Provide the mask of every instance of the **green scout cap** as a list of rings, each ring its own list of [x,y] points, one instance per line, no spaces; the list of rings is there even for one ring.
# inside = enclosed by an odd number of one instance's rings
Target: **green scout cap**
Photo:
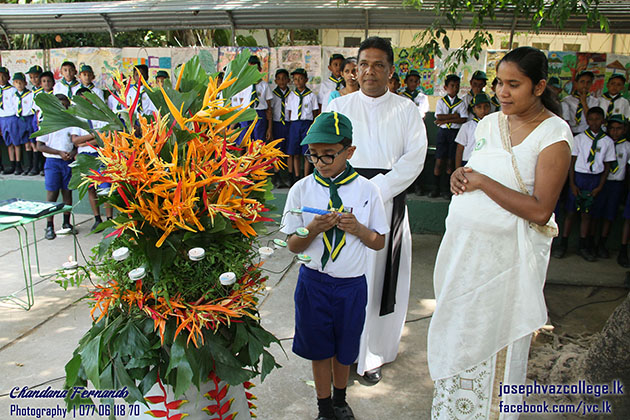
[[[300,74],[306,76],[304,77],[308,77],[307,75],[307,71],[303,68],[297,68],[291,72],[291,75]]]
[[[478,70],[474,72],[472,76],[472,79],[481,80],[487,80],[487,76],[485,72],[480,70]]]
[[[27,74],[35,73],[39,73],[39,74],[43,73],[43,71],[42,67],[38,65],[35,65],[31,67],[30,68],[26,73]]]
[[[419,78],[420,78],[420,75],[418,71],[414,69],[412,69],[407,73],[406,78],[408,78],[410,76],[415,76]]]
[[[615,122],[623,124],[625,124],[627,120],[626,119],[624,116],[624,115],[619,114],[615,114],[608,118],[608,123]]]
[[[81,66],[80,69],[79,73],[87,72],[90,73],[94,74],[92,67],[89,65],[85,65],[85,64]]]
[[[619,73],[615,73],[610,76],[609,81],[613,79],[618,78],[622,80],[625,85],[626,79],[626,78],[623,74]]]
[[[473,106],[484,103],[489,103],[491,102],[489,97],[487,94],[483,93],[476,94],[473,100],[472,103]]]
[[[15,80],[19,80],[26,81],[24,73],[19,72],[15,72],[17,73],[14,73],[13,78],[14,82]]]
[[[397,72],[394,72],[392,75],[391,79],[394,79],[399,81],[400,79],[400,78]]]
[[[163,70],[159,70],[156,75],[156,78],[159,77],[169,78],[169,74],[165,71]]]
[[[592,78],[593,80],[595,76],[593,72],[588,70],[584,70],[584,71],[579,72],[575,79],[576,81],[578,80],[583,76],[588,76]]]
[[[561,88],[561,86],[559,78],[554,76],[549,79],[547,84],[552,87],[557,88]]]
[[[251,55],[248,60],[248,64],[253,65],[260,65],[261,63],[260,59],[259,57],[255,55]]]
[[[10,74],[10,73],[7,67],[1,66],[0,69],[0,73],[4,73],[8,75]]]
[[[335,144],[340,142],[345,138],[352,139],[352,125],[349,119],[345,116],[336,112],[324,112],[316,118],[301,143],[301,145],[306,145],[314,143],[320,143]]]

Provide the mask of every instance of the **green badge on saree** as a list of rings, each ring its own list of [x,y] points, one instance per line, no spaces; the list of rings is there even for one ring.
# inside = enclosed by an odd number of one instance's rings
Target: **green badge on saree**
[[[484,138],[483,138],[478,141],[477,141],[475,145],[474,150],[477,151],[483,148],[486,143],[486,139]]]

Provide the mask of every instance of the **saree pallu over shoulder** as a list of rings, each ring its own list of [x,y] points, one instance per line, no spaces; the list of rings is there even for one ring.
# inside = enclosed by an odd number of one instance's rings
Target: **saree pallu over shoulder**
[[[480,190],[453,197],[446,222],[446,232],[439,249],[434,274],[436,309],[429,328],[428,347],[429,370],[434,380],[450,377],[483,362],[511,343],[543,326],[547,317],[543,291],[552,238],[532,228],[529,222],[505,210]],[[547,123],[548,129],[535,129],[513,153],[503,147],[496,113],[485,118],[476,130],[476,145],[467,166],[516,191],[522,191],[521,184],[528,192],[533,190],[533,180],[538,154],[542,149],[539,144],[552,144],[545,137],[555,130],[553,124]],[[521,182],[515,172],[513,156],[521,173]],[[548,225],[555,226],[553,215]]]

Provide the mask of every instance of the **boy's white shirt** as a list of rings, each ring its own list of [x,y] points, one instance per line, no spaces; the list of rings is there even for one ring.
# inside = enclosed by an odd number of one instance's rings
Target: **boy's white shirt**
[[[22,98],[22,116],[26,116],[33,115],[35,110],[33,109],[34,103],[34,97],[33,92],[29,90],[27,94]],[[17,89],[8,97],[9,103],[9,108],[13,111],[13,115],[17,116],[19,101],[17,94],[18,93]],[[5,98],[5,108],[7,103]]]
[[[619,97],[615,100],[612,114],[619,114],[623,115],[628,119],[630,119],[630,103],[625,97]],[[610,103],[609,99],[603,96],[598,98],[599,104],[598,104],[602,109],[606,114]]]
[[[55,81],[55,83],[53,89],[53,94],[62,94],[68,97],[68,87],[63,84],[62,82],[63,78],[61,80]],[[81,86],[81,83],[76,79],[78,83],[73,87],[71,89],[72,95],[74,96]]]
[[[302,110],[300,120],[314,120],[314,111],[319,110],[319,105],[317,97],[313,91],[312,91],[302,99]],[[299,97],[293,89],[287,98],[287,110],[289,114],[290,121],[294,121],[298,120]]]
[[[329,74],[328,76],[323,79],[320,85],[318,96],[317,97],[319,105],[320,103],[321,112],[326,112],[329,102],[331,92],[336,89],[337,84],[329,79],[333,74]]]
[[[151,115],[158,110],[157,109],[150,99],[148,95],[146,94],[144,86],[141,89],[141,93],[138,99],[139,102],[142,101],[142,115]],[[130,107],[133,103],[137,94],[137,86],[132,86],[129,90],[126,99],[127,103]],[[137,105],[136,106],[136,113],[139,113]]]
[[[266,81],[262,80],[256,84],[256,90],[258,97],[258,105],[253,109],[260,110],[265,110],[269,107],[267,101],[271,101],[274,96],[271,89]],[[232,106],[238,106],[241,108],[247,108],[251,102],[252,86],[248,86],[248,87],[234,95],[232,98]]]
[[[373,251],[368,248],[356,236],[346,233],[346,243],[336,260],[329,259],[323,270],[321,266],[321,259],[324,250],[323,233],[320,233],[302,253],[311,257],[311,261],[306,264],[309,268],[340,278],[356,277],[365,274],[368,263],[369,254]],[[360,223],[368,228],[381,234],[389,233],[389,222],[386,218],[384,206],[377,186],[364,177],[360,176],[349,184],[340,186],[338,192],[345,208],[352,208],[352,212]],[[329,189],[317,183],[312,175],[299,181],[290,189],[285,206],[281,232],[292,235],[300,227],[306,227],[313,219],[315,214],[304,212],[299,215],[291,214],[289,210],[306,206],[325,210],[330,198]]]
[[[607,180],[614,181],[623,181],[625,178],[627,166],[628,162],[630,158],[630,142],[626,141],[619,144],[615,144],[615,149],[616,157],[618,165],[618,169],[616,173],[609,173]]]
[[[77,151],[80,155],[80,153],[94,153],[97,151],[91,146],[86,144],[86,145],[78,147]],[[108,124],[102,121],[92,120],[92,127],[97,130]],[[90,134],[89,132],[81,128],[77,128],[77,132],[72,134],[76,134],[78,136],[82,136]]]
[[[49,134],[45,138],[45,144],[49,147],[56,150],[63,151],[69,153],[73,150],[74,144],[72,143],[71,136],[78,133],[80,129],[77,127],[68,127]],[[44,157],[50,158],[61,159],[61,156],[57,155],[58,154],[43,153]]]
[[[592,169],[591,170],[590,164],[587,160],[589,155],[592,144],[592,140],[584,133],[580,133],[574,137],[574,142],[572,150],[572,155],[577,157],[574,168],[575,172],[586,174],[601,174],[604,170],[604,162],[612,162],[616,160],[616,154],[613,140],[607,135],[598,140],[597,149]]]
[[[462,125],[455,139],[455,142],[464,146],[464,149],[462,157],[462,161],[468,161],[474,149],[475,143],[475,131],[477,127],[478,122],[471,120]]]
[[[562,117],[568,122],[573,134],[577,133],[581,134],[589,127],[586,119],[587,110],[583,111],[580,123],[576,123],[575,116],[579,102],[579,99],[571,95],[570,95],[562,99],[561,103],[562,109]],[[590,94],[586,99],[589,109],[599,105],[599,99]]]
[[[450,114],[454,114],[458,113],[461,118],[468,118],[468,114],[467,107],[463,99],[458,105],[453,108]],[[449,114],[449,109],[447,105],[443,102],[443,97],[440,97],[437,102],[436,108],[435,115],[444,114]],[[451,123],[450,126],[451,129],[457,129],[461,128],[462,124],[455,123]],[[447,128],[447,124],[437,125],[441,128]],[[455,99],[449,96],[451,102]]]
[[[281,105],[282,99],[277,96],[273,93],[273,89],[272,88],[272,97],[271,101],[272,109],[272,120],[278,122],[279,122],[281,117]],[[288,95],[285,99],[285,122],[289,122],[289,116],[287,107]],[[288,85],[284,93],[291,90]]]
[[[17,91],[14,86],[10,85],[7,89],[2,89],[3,106],[0,110],[0,117],[9,117],[15,115],[15,112],[11,106],[11,98],[15,93]]]

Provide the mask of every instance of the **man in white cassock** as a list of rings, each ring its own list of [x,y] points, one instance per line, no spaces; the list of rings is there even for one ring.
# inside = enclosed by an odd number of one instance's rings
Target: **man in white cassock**
[[[374,253],[366,272],[368,284],[368,300],[365,326],[362,334],[357,372],[370,382],[375,383],[381,379],[381,366],[392,361],[396,358],[407,312],[410,288],[412,247],[411,234],[405,202],[405,191],[422,171],[427,151],[427,140],[426,131],[419,108],[406,98],[388,92],[388,82],[393,72],[393,51],[390,42],[378,37],[371,37],[363,41],[359,49],[358,62],[360,91],[337,98],[329,103],[328,111],[335,111],[345,115],[351,120],[354,132],[353,143],[357,149],[350,162],[361,175],[365,176],[378,186],[386,209],[386,215],[391,225],[384,249]]]

